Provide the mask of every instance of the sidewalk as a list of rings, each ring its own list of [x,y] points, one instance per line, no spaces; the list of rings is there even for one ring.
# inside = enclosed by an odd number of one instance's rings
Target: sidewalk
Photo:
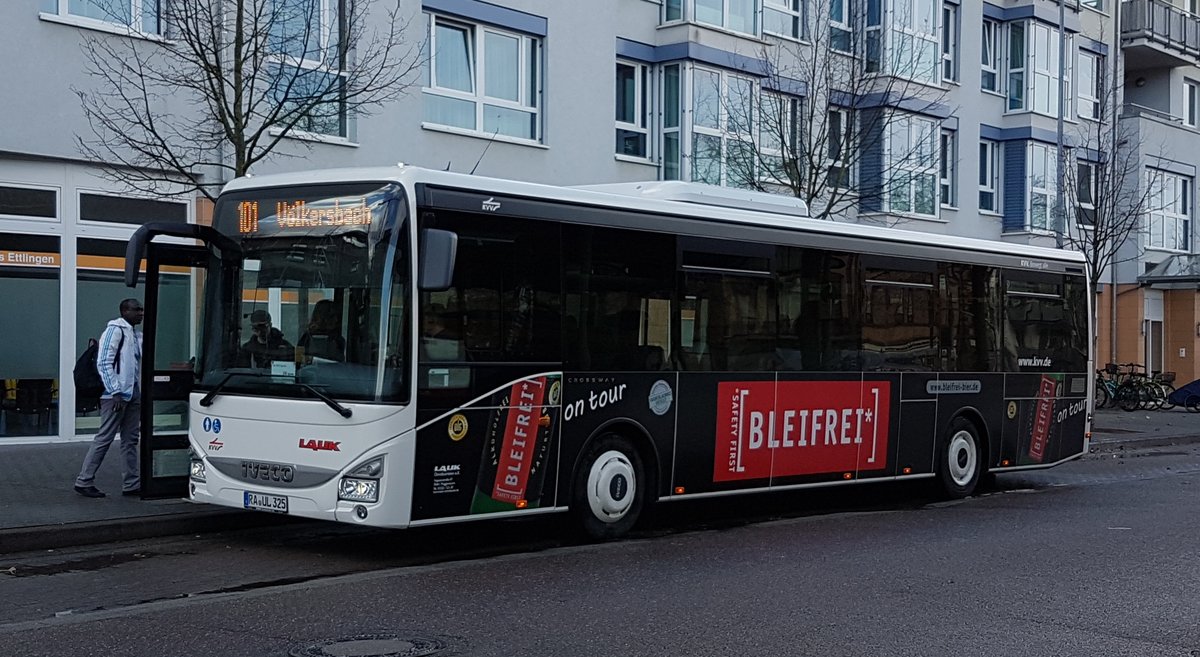
[[[114,445],[96,477],[96,486],[109,495],[102,499],[83,498],[71,488],[90,442],[58,444],[0,446],[0,554],[102,542],[265,525],[280,522],[283,518],[268,514],[189,503],[183,500],[143,500],[120,496],[119,444]],[[1141,447],[1200,440],[1200,414],[1175,409],[1171,411],[1142,411],[1098,410],[1093,428],[1093,449],[1106,450],[1120,446]]]
[[[1123,445],[1130,447],[1146,447],[1200,440],[1200,415],[1178,407],[1169,411],[1153,410],[1142,410],[1127,412],[1117,409],[1101,409],[1096,412],[1093,423],[1092,447],[1098,449],[1105,449],[1110,446]]]
[[[120,441],[113,443],[96,477],[95,485],[108,496],[100,499],[84,498],[73,491],[73,484],[91,442],[0,446],[0,554],[185,533],[212,531],[273,523],[281,519],[269,514],[204,505],[196,505],[181,499],[143,501],[139,498],[121,496]]]

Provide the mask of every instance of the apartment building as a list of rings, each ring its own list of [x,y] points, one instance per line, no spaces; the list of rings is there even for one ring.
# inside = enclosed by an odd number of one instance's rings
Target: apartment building
[[[1125,90],[1120,119],[1144,135],[1134,153],[1155,178],[1136,177],[1131,186],[1155,184],[1156,210],[1116,266],[1118,361],[1139,361],[1196,379],[1200,315],[1190,222],[1200,119],[1200,33],[1194,8],[1155,0],[1066,0],[1017,0],[611,0],[584,2],[545,0],[404,0],[408,42],[419,46],[420,67],[405,94],[367,114],[333,106],[284,135],[273,157],[256,164],[254,172],[400,163],[562,185],[671,179],[815,194],[811,204],[828,220],[876,222],[906,229],[1050,246],[1065,225],[1089,221],[1088,193],[1062,201],[1069,211],[1058,221],[1060,109],[1066,168],[1083,181],[1107,155],[1083,136],[1112,124],[1105,99],[1112,97],[1118,25],[1125,72],[1114,79]],[[132,194],[82,154],[77,141],[93,134],[76,92],[98,88],[89,68],[88,39],[130,40],[169,49],[173,30],[150,0],[17,0],[0,4],[2,79],[0,149],[0,295],[10,302],[0,333],[21,338],[0,343],[0,377],[5,383],[0,442],[73,439],[96,429],[95,413],[77,406],[69,383],[75,359],[129,292],[118,280],[124,242],[147,220],[204,221],[210,204],[193,196]],[[185,338],[159,360],[186,363],[195,349],[195,301],[188,271],[181,271],[166,293],[166,314]],[[278,0],[278,4],[301,6],[323,25],[337,25],[335,0]],[[157,100],[169,114],[199,112],[199,105],[184,94]],[[1111,314],[1103,310],[1099,362],[1106,362]],[[184,423],[178,410],[163,409],[162,423]],[[1112,290],[1107,284],[1096,299],[1102,311]],[[199,170],[211,182],[221,182],[219,170]]]

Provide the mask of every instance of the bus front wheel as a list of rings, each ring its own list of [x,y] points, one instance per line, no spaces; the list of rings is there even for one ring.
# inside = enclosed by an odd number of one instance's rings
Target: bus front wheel
[[[953,420],[944,435],[938,451],[938,474],[942,490],[946,496],[955,499],[966,497],[974,493],[980,481],[983,470],[983,461],[982,444],[977,427],[967,419],[959,417]]]
[[[630,441],[619,435],[609,433],[592,442],[581,460],[574,485],[571,511],[580,530],[591,539],[605,540],[616,538],[628,532],[637,521],[643,506],[646,493],[643,464],[639,454]]]

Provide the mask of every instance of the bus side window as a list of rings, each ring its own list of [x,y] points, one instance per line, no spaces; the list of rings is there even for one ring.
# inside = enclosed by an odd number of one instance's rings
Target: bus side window
[[[656,371],[676,368],[678,353],[673,323],[674,236],[655,233],[643,233],[600,227],[564,225],[564,354],[565,367],[587,371]]]
[[[684,279],[685,302],[693,306],[686,320],[692,326],[690,346],[684,340],[685,352],[696,371],[771,371],[777,370],[776,338],[777,324],[776,317],[777,307],[774,282],[770,277],[686,272]]]

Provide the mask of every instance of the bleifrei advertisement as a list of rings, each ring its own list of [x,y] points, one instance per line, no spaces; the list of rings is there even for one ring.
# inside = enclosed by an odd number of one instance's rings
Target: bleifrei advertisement
[[[713,482],[722,482],[796,475],[882,469],[886,467],[891,384],[887,381],[795,381],[788,382],[751,381],[718,383],[716,451],[713,467]]]

